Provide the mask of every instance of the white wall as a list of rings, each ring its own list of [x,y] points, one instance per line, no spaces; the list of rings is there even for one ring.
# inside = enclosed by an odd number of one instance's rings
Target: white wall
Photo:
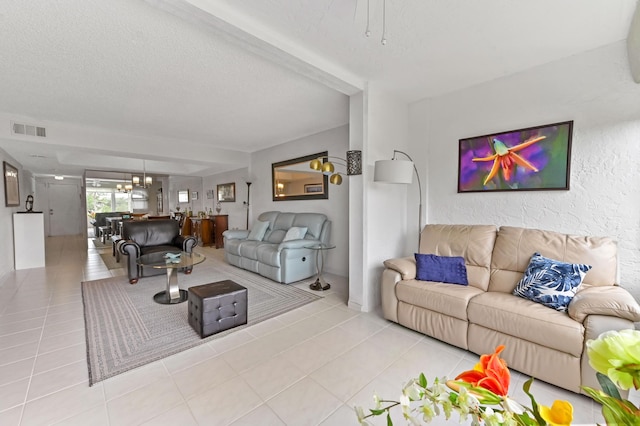
[[[428,178],[428,223],[494,224],[532,227],[582,235],[610,235],[619,241],[621,285],[640,298],[640,208],[640,86],[632,82],[623,41],[576,56],[451,94],[411,105],[411,145],[417,149],[427,140],[428,146],[425,159]],[[557,122],[574,119],[571,165],[570,191],[457,194],[458,139],[508,130]]]
[[[5,195],[4,182],[0,183],[0,284],[4,282],[4,278],[9,272],[14,270],[14,250],[13,227],[13,213],[25,210],[25,203],[27,195],[33,194],[33,179],[31,173],[23,169],[21,164],[17,162],[14,158],[8,155],[4,150],[0,149],[0,161],[6,161],[18,170],[20,205],[16,207],[5,207]]]
[[[364,131],[366,162],[363,179],[366,194],[365,203],[366,228],[364,234],[364,248],[366,252],[363,262],[362,300],[358,301],[357,283],[350,282],[350,305],[361,304],[363,311],[370,311],[380,304],[380,281],[385,259],[410,255],[417,250],[417,224],[418,194],[417,185],[401,185],[373,182],[375,160],[392,159],[394,148],[408,153],[408,114],[409,108],[407,104],[371,85],[365,92]],[[415,231],[407,233],[407,229]]]
[[[253,181],[249,176],[247,167],[233,171],[214,175],[203,178],[204,186],[203,192],[205,193],[204,202],[208,213],[210,207],[216,215],[217,185],[223,184],[235,183],[235,202],[221,202],[221,215],[228,215],[228,225],[229,229],[247,229],[247,210],[244,203],[247,201],[247,181],[252,182],[251,190],[252,200],[253,202],[253,192],[254,188]],[[213,191],[213,199],[206,199],[206,193],[209,189]],[[252,224],[250,219],[249,226]]]
[[[170,176],[168,179],[168,193],[162,195],[167,197],[169,206],[164,206],[164,210],[167,212],[173,212],[177,210],[176,207],[180,207],[180,212],[185,212],[188,208],[197,214],[197,212],[204,209],[203,190],[203,178],[199,177],[181,176]],[[189,190],[189,203],[178,203],[178,190]],[[191,196],[193,192],[198,192],[198,200],[192,200]],[[167,191],[166,187],[163,184],[163,191]],[[206,200],[206,193],[204,197]]]
[[[251,197],[250,224],[261,212],[268,211],[299,212],[310,212],[323,213],[332,221],[331,242],[336,245],[335,249],[328,251],[326,260],[325,271],[331,273],[342,276],[348,276],[349,248],[349,207],[348,203],[349,191],[349,178],[345,177],[341,186],[330,185],[329,192],[329,199],[321,200],[272,201],[271,178],[271,167],[273,163],[321,152],[328,151],[329,155],[344,158],[349,147],[349,129],[347,125],[312,135],[253,153],[251,160],[251,173],[255,178],[251,188]]]

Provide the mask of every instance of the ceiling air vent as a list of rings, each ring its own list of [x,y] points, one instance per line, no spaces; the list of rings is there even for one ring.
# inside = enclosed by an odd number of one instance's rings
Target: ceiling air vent
[[[32,125],[12,122],[12,132],[15,134],[19,134],[23,135],[30,136],[46,137],[46,130],[44,127],[40,127]]]

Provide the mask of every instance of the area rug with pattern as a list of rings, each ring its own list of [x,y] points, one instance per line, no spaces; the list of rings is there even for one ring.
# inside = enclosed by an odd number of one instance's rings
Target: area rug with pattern
[[[130,285],[125,276],[82,282],[89,376],[90,385],[138,367],[221,337],[238,330],[284,313],[314,301],[322,297],[291,285],[285,285],[274,282],[253,273],[236,268],[218,259],[207,259],[204,263],[195,267],[191,275],[179,274],[180,287],[186,289],[192,286],[225,280],[232,280],[248,289],[248,325],[234,328],[203,339],[188,325],[188,302],[175,305],[161,305],[153,301],[153,295],[165,289],[166,275],[143,278],[135,285]]]
[[[106,243],[103,243],[100,238],[91,238],[91,242],[92,242],[95,248],[100,249],[107,248],[111,248],[112,244],[111,239],[108,239]]]
[[[109,249],[104,249],[99,251],[101,258],[105,265],[109,270],[122,268],[126,268],[126,262],[128,258],[123,255],[119,263],[116,261],[116,257],[112,253],[112,248],[107,248]]]

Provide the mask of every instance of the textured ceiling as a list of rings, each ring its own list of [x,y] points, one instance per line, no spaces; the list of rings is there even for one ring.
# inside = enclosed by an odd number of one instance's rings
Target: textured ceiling
[[[121,144],[110,152],[109,143],[98,148],[82,136],[48,140],[46,148],[0,133],[0,146],[28,168],[38,172],[76,173],[84,167],[121,168],[126,157],[155,159],[147,168],[155,173],[182,171],[200,176],[241,166],[243,162],[222,161],[232,151],[247,153],[348,123],[348,88],[369,81],[409,102],[450,92],[625,39],[636,0],[486,0],[475,2],[464,0],[386,0],[387,46],[380,45],[383,0],[370,0],[370,38],[364,37],[367,15],[367,0],[66,0],[62,1],[3,0],[0,12],[0,110],[1,117],[28,117],[37,123],[54,123],[56,127],[105,129],[116,134],[141,136],[146,141],[129,149]],[[53,158],[44,165],[31,155],[40,150]],[[208,154],[195,159],[193,152],[202,149]]]
[[[386,0],[386,46],[381,46],[383,0],[201,0],[191,0],[196,4],[216,6],[216,10],[221,10],[223,4],[227,12],[242,22],[244,17],[250,28],[256,22],[287,40],[296,42],[322,57],[328,58],[365,80],[378,82],[380,86],[410,102],[431,97],[494,79],[625,39],[637,0],[486,0],[480,1],[458,0]],[[371,37],[365,37],[368,3]]]

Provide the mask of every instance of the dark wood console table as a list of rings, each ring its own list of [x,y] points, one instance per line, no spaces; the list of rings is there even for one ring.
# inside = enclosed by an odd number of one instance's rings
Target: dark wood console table
[[[216,215],[212,216],[209,216],[210,230],[210,234],[212,239],[211,244],[214,245],[218,249],[224,247],[223,232],[228,229],[228,215]]]
[[[228,215],[214,215],[203,218],[198,218],[194,217],[186,218],[185,225],[183,228],[183,234],[185,234],[185,227],[186,229],[186,235],[192,235],[197,238],[199,246],[214,246],[218,249],[224,247],[224,242],[222,233],[228,229]],[[189,224],[186,223],[187,220]]]

